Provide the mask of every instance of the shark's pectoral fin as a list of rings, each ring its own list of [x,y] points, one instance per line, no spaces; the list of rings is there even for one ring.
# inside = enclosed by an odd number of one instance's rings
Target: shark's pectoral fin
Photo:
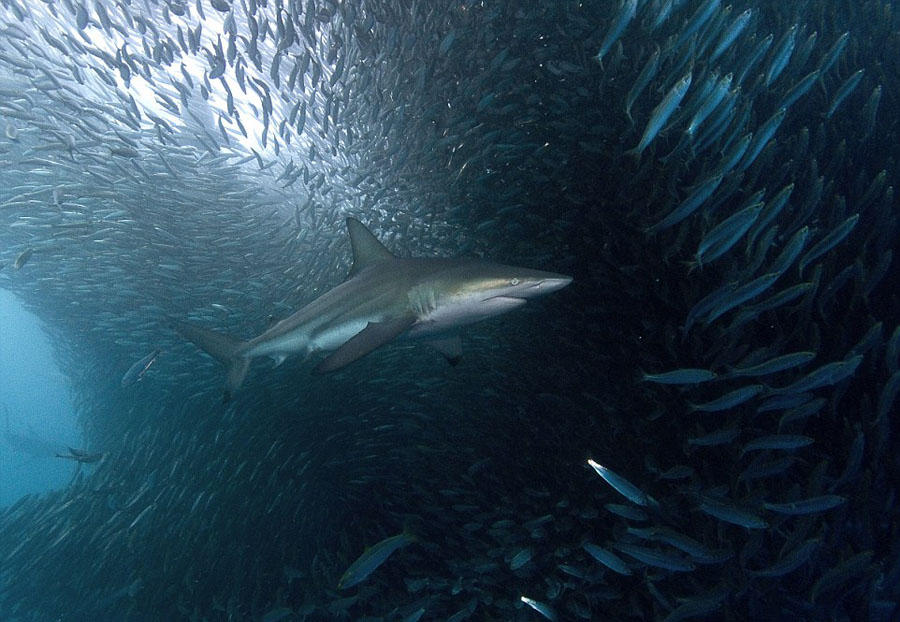
[[[323,360],[314,368],[313,373],[320,374],[331,372],[337,370],[362,357],[395,338],[409,328],[416,320],[416,315],[410,314],[393,319],[377,323],[369,322],[364,329],[351,338],[335,351]]]
[[[456,366],[460,361],[462,357],[462,345],[459,335],[455,335],[447,337],[434,339],[430,339],[425,342],[440,353],[448,362],[452,366]]]

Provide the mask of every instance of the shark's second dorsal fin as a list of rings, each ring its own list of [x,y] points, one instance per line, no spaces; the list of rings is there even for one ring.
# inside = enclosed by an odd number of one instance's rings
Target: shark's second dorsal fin
[[[351,278],[365,268],[373,264],[388,260],[394,259],[394,255],[357,219],[348,216],[346,220],[350,237],[353,255],[353,264],[347,278]]]

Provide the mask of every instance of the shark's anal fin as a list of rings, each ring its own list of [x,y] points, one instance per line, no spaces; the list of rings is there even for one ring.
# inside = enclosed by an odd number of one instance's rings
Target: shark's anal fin
[[[355,361],[395,338],[409,328],[416,320],[416,315],[408,314],[397,318],[377,323],[369,322],[365,328],[324,359],[314,368],[313,373],[322,374],[337,370]]]
[[[462,344],[459,335],[452,335],[447,337],[430,339],[425,342],[440,353],[448,362],[452,366],[456,366],[460,361],[462,357]]]

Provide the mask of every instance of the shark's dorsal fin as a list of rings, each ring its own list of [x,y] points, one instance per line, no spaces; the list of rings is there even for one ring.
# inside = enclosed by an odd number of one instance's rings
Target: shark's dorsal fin
[[[351,242],[353,257],[353,264],[347,278],[351,278],[368,266],[394,258],[393,254],[357,219],[348,216],[346,220]]]

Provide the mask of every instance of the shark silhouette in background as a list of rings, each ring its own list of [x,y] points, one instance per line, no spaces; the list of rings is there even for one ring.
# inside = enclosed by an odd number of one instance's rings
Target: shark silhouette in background
[[[45,440],[32,430],[27,433],[13,430],[11,425],[8,406],[4,405],[5,424],[4,439],[9,447],[16,453],[31,456],[27,462],[43,458],[61,458],[71,460],[76,463],[76,467],[67,487],[74,482],[80,473],[84,464],[93,464],[99,462],[103,457],[103,453],[74,448],[66,445]]]
[[[67,446],[68,452],[67,454],[56,453],[54,457],[72,460],[80,464],[88,463],[89,464],[97,462],[103,458],[103,452],[90,452],[87,450],[74,448]]]
[[[27,455],[37,458],[52,458],[65,446],[60,443],[56,443],[46,440],[30,429],[26,432],[13,430],[10,423],[9,408],[4,404],[5,424],[5,428],[3,437],[7,445],[16,453]]]

